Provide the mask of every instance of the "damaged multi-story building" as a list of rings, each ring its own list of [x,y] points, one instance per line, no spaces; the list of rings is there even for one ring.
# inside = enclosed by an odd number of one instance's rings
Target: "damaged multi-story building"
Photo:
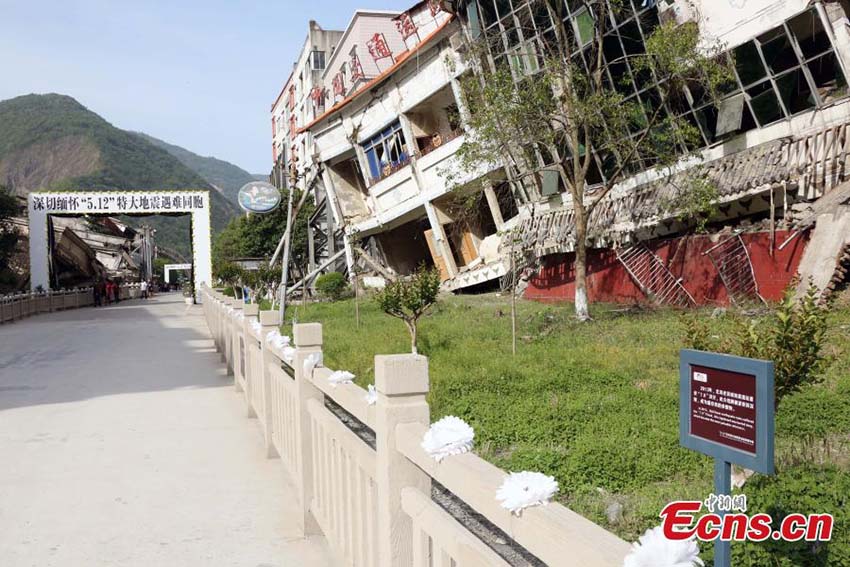
[[[302,187],[317,192],[317,216],[344,228],[342,238],[335,242],[322,227],[313,226],[312,265],[321,265],[321,258],[332,258],[331,251],[321,252],[319,244],[339,244],[347,253],[348,268],[362,258],[366,267],[384,273],[408,274],[423,264],[438,267],[447,288],[457,289],[495,280],[506,273],[506,264],[499,252],[499,233],[512,220],[518,223],[518,212],[508,186],[490,182],[488,170],[464,179],[450,175],[451,161],[464,139],[459,77],[466,68],[456,49],[461,31],[456,19],[437,2],[421,2],[401,13],[357,12],[330,57],[324,73],[325,96],[312,99],[317,116],[297,131],[296,135],[308,137],[312,152],[310,165],[316,173]],[[465,210],[461,220],[454,187],[471,185],[479,196],[472,214]]]
[[[589,220],[588,294],[591,300],[628,301],[646,298],[681,305],[777,298],[797,274],[827,289],[844,277],[850,256],[850,192],[845,165],[850,146],[847,71],[850,67],[850,7],[846,1],[764,0],[752,1],[623,0],[607,25],[603,53],[612,88],[623,89],[624,96],[689,121],[700,132],[699,160],[690,160],[673,173],[643,171],[612,188]],[[573,298],[573,212],[570,196],[556,179],[535,189],[519,188],[496,162],[490,170],[460,178],[452,159],[464,140],[464,105],[458,78],[471,71],[466,45],[483,37],[488,51],[478,64],[509,64],[517,73],[534,75],[543,64],[527,54],[542,53],[546,36],[553,31],[552,15],[541,0],[459,0],[452,2],[422,2],[390,19],[395,29],[372,33],[350,26],[323,78],[328,91],[323,110],[297,130],[312,143],[311,163],[335,224],[343,229],[342,245],[349,251],[360,247],[369,262],[406,274],[422,263],[437,266],[448,290],[490,285],[507,273],[509,253],[503,235],[511,231],[536,260],[529,271],[525,297],[543,299]],[[636,74],[627,56],[641,53],[654,29],[666,20],[697,21],[704,39],[721,43],[733,64],[734,84],[719,101],[686,89],[680,97],[661,100],[651,80],[615,80]],[[697,235],[669,202],[676,198],[677,178],[698,165],[717,188],[716,209],[708,224],[709,234]],[[593,32],[592,10],[581,0],[566,0],[564,16],[577,37]],[[345,76],[365,60],[378,66],[378,74],[358,84]],[[606,167],[595,155],[589,183],[604,182]],[[352,37],[368,37],[365,47]]]

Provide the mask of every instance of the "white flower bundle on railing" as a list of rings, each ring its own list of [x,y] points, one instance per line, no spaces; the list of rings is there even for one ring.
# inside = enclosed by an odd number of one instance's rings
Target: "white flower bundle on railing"
[[[255,320],[251,322],[251,326],[254,331],[258,335],[262,333],[262,326],[260,322]]]
[[[678,540],[671,540],[665,537],[661,525],[646,531],[632,546],[632,552],[625,558],[624,567],[690,567],[703,566],[704,562],[699,558],[699,548],[697,543],[694,539]]]
[[[432,424],[424,436],[421,447],[438,462],[442,461],[447,456],[465,453],[472,449],[474,437],[474,430],[463,420],[454,416],[447,416]]]
[[[375,405],[377,401],[377,391],[374,384],[369,384],[366,392],[365,399],[368,405]]]
[[[290,346],[291,340],[289,336],[281,335],[279,329],[274,329],[267,334],[266,341],[271,345],[281,349],[285,348]]]
[[[501,502],[502,507],[507,509],[517,516],[526,508],[534,506],[547,504],[558,490],[558,484],[554,477],[537,472],[523,471],[516,473],[510,473],[497,491],[496,499]]]
[[[291,345],[291,340],[289,336],[281,335],[279,329],[273,329],[266,335],[266,342],[272,346],[281,350],[281,354],[285,361],[291,364],[293,362],[295,354],[295,350]]]
[[[344,384],[352,384],[355,377],[354,373],[344,370],[338,370],[331,373],[328,377],[328,381],[334,389],[337,385]]]
[[[314,369],[323,365],[323,352],[316,352],[312,353],[306,357],[303,363],[303,370],[305,374],[309,377],[311,377]]]

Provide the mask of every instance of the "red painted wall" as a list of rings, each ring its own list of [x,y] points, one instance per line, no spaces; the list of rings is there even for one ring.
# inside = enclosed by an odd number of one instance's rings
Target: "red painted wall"
[[[648,243],[649,248],[663,260],[674,275],[683,278],[683,284],[699,304],[728,304],[728,297],[719,275],[711,261],[703,252],[716,244],[709,236],[691,236]],[[807,236],[797,237],[781,251],[777,248],[788,236],[789,232],[777,231],[774,258],[769,257],[770,237],[768,232],[747,233],[742,236],[751,258],[760,293],[766,300],[778,300],[787,285],[795,275],[807,241]],[[609,248],[588,250],[588,293],[590,301],[632,303],[647,299]],[[573,253],[548,256],[544,261],[544,267],[530,282],[525,294],[527,299],[572,301],[574,294]]]

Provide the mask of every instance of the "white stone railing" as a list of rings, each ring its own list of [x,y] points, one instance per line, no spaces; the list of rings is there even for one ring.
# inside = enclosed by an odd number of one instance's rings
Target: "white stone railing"
[[[511,543],[547,565],[620,566],[631,546],[606,530],[559,504],[527,508],[518,516],[501,507],[494,495],[508,473],[469,453],[448,457],[437,463],[420,445],[431,420],[426,398],[429,388],[427,357],[412,355],[375,356],[376,403],[369,405],[364,388],[354,384],[329,384],[330,369],[320,366],[307,373],[304,361],[322,351],[322,326],[315,323],[294,325],[291,358],[265,337],[280,325],[277,311],[263,311],[205,287],[202,305],[218,351],[233,374],[236,389],[244,394],[250,416],[259,418],[268,456],[279,456],[294,485],[298,499],[296,515],[305,535],[324,534],[338,564],[369,567],[499,567],[513,564],[432,499],[432,482],[439,484],[505,534]]]
[[[92,287],[81,287],[81,288],[54,290],[43,292],[29,292],[0,296],[0,324],[8,323],[38,314],[85,307],[94,305],[94,295]],[[120,287],[120,299],[132,299],[140,297],[139,284],[125,284]]]

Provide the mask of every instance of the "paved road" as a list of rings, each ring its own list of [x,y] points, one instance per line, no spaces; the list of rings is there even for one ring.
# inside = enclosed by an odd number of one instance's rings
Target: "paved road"
[[[279,461],[264,459],[257,420],[247,420],[244,403],[225,376],[198,306],[188,309],[177,294],[146,301],[129,301],[116,306],[43,315],[0,327],[0,564],[4,567],[30,566],[85,567],[104,566],[175,567],[190,566],[303,567],[332,565],[323,539],[298,537],[291,515],[293,499]]]

